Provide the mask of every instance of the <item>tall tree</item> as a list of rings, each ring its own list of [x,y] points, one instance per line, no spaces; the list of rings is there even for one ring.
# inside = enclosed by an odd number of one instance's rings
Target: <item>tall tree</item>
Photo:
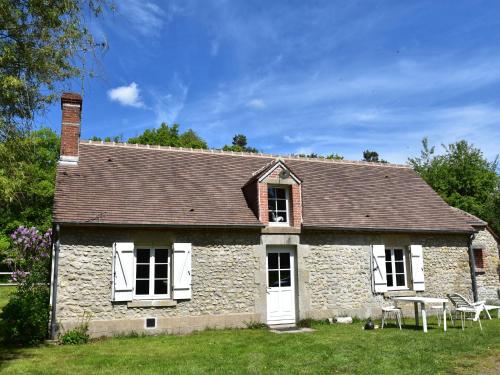
[[[256,148],[247,146],[247,138],[245,135],[241,134],[236,134],[233,138],[232,144],[230,145],[225,145],[223,148],[224,151],[247,152],[258,153],[258,151]]]
[[[208,148],[207,143],[192,130],[190,129],[183,133],[179,133],[179,125],[175,124],[170,127],[167,123],[162,123],[159,128],[145,130],[144,133],[136,137],[129,138],[127,142],[134,144],[143,144],[167,146],[191,148],[204,149]]]
[[[70,78],[84,75],[83,62],[89,51],[95,50],[96,44],[84,21],[83,11],[88,9],[93,16],[100,14],[107,0],[0,0],[0,140],[17,135],[21,132],[30,130],[34,115],[58,98],[56,87],[60,83]]]
[[[387,161],[383,159],[379,159],[379,154],[375,151],[365,150],[363,153],[363,161],[372,162],[387,163]]]
[[[60,140],[56,133],[49,129],[45,128],[40,130],[31,132],[22,138],[11,139],[0,142],[0,197],[0,248],[9,246],[8,235],[19,226],[35,226],[43,230],[49,229],[51,225],[51,216],[56,169],[59,152]]]
[[[491,163],[485,158],[481,150],[464,140],[448,145],[442,145],[444,153],[436,156],[434,147],[429,147],[428,141],[425,137],[422,142],[422,149],[420,157],[409,158],[408,162],[437,193],[449,204],[466,211],[488,222],[496,232],[500,234],[500,175],[496,172],[498,164],[498,155]]]

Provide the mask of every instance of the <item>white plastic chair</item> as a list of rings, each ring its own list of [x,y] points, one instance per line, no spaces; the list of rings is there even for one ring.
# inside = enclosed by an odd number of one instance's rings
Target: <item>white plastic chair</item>
[[[461,295],[457,293],[452,294],[448,294],[447,296],[450,300],[454,306],[457,312],[459,312],[461,316],[462,330],[464,329],[465,320],[478,321],[482,331],[482,326],[480,318],[480,314],[484,309],[485,301],[471,302]]]
[[[395,306],[388,306],[382,308],[382,316],[381,329],[383,329],[386,322],[386,318],[388,318],[392,315],[394,315],[400,330],[402,329],[401,320],[402,322],[402,315],[401,308],[399,308]]]

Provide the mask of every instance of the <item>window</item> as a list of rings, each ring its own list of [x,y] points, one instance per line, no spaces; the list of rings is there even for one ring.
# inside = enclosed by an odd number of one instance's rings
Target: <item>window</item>
[[[135,298],[142,299],[151,299],[168,298],[170,294],[170,250],[166,248],[137,248],[135,259],[135,285],[134,292]]]
[[[475,266],[476,270],[480,270],[484,269],[484,253],[482,248],[474,248],[474,254]]]
[[[386,274],[387,280],[387,289],[390,290],[407,289],[406,258],[405,250],[396,248],[392,249],[385,248],[385,253]]]
[[[274,187],[270,186],[268,189],[268,204],[269,224],[278,226],[280,225],[287,226],[289,221],[289,194],[287,188],[278,187]]]

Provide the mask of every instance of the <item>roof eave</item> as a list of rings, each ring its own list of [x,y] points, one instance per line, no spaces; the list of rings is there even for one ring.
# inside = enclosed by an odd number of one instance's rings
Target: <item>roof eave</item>
[[[215,229],[219,228],[222,229],[226,228],[239,229],[260,229],[266,225],[262,224],[177,224],[167,223],[163,224],[151,223],[124,223],[102,222],[86,222],[77,221],[53,220],[54,224],[57,224],[67,226],[92,227],[119,227],[126,228],[124,227],[151,228],[186,228],[209,229]]]
[[[386,232],[399,233],[431,233],[454,234],[471,234],[476,232],[471,226],[471,230],[461,229],[446,229],[424,228],[386,228],[364,227],[352,227],[330,226],[306,225],[302,225],[304,230],[338,231],[359,232],[381,232],[388,233]]]

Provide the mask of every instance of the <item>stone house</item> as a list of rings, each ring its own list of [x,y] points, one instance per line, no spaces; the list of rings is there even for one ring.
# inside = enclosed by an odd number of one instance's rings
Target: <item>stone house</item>
[[[53,254],[51,295],[53,336],[78,324],[84,313],[90,314],[90,331],[95,336],[131,331],[162,332],[186,332],[207,327],[238,327],[253,321],[275,324],[293,323],[304,318],[324,318],[346,313],[362,317],[381,315],[380,309],[392,295],[419,294],[442,296],[453,291],[468,294],[472,288],[482,298],[497,298],[499,286],[499,241],[483,221],[450,207],[408,166],[202,150],[80,141],[82,98],[75,94],[63,94],[62,99],[62,145],[57,174],[54,213],[56,240]]]

